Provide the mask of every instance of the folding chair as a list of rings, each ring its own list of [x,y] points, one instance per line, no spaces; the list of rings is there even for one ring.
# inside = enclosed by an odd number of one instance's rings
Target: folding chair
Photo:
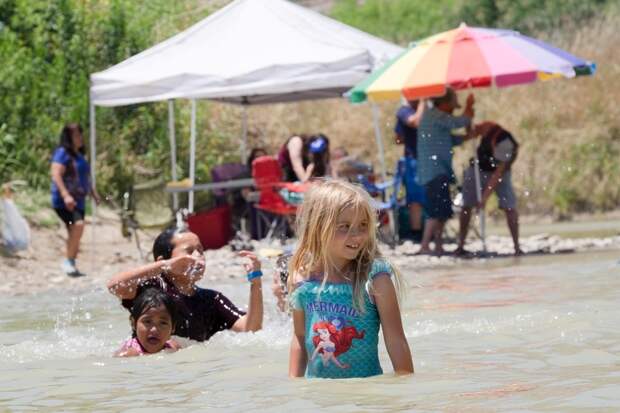
[[[399,210],[402,205],[399,196],[400,188],[405,174],[406,160],[403,156],[398,162],[392,179],[385,182],[374,183],[369,181],[367,177],[362,175],[358,176],[359,183],[374,197],[379,196],[380,200],[374,198],[373,206],[379,213],[379,226],[378,231],[380,240],[394,248],[399,241],[399,230],[398,226]],[[387,222],[382,222],[385,215]],[[388,196],[390,189],[391,193]]]
[[[279,193],[280,189],[287,186],[285,182],[282,182],[282,171],[278,162],[274,157],[268,156],[263,156],[255,159],[252,164],[252,176],[259,191],[259,201],[254,205],[257,211],[258,225],[258,234],[262,233],[261,227],[264,222],[269,228],[266,238],[269,242],[274,234],[279,234],[281,240],[285,238],[289,228],[288,224],[289,218],[295,215],[297,210],[297,206],[287,203]]]
[[[174,221],[172,211],[169,207],[169,197],[165,190],[165,182],[162,176],[132,185],[130,189],[123,194],[123,206],[121,212],[122,232],[125,237],[134,237],[139,252],[142,259],[146,257],[141,247],[138,230],[153,229],[163,229],[171,225]]]

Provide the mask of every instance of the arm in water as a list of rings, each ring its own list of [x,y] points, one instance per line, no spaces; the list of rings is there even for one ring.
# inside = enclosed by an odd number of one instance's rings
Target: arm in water
[[[292,310],[293,318],[293,328],[294,326],[293,336],[291,342],[289,358],[289,377],[302,377],[304,376],[307,364],[307,354],[305,348],[305,315],[303,310]]]
[[[238,332],[258,331],[262,328],[263,314],[262,277],[257,277],[250,280],[250,294],[247,314],[239,318],[235,323],[232,328],[233,331]],[[241,251],[239,255],[249,259],[250,263],[243,264],[247,273],[261,270],[261,264],[256,255],[248,251]]]
[[[183,255],[164,260],[160,260],[129,270],[121,272],[112,277],[107,283],[107,287],[110,292],[121,299],[131,299],[135,298],[137,291],[137,287],[139,283],[158,276],[166,272],[179,273],[183,273],[187,272],[189,268],[200,263],[198,259],[190,255]]]
[[[403,330],[401,315],[398,302],[395,288],[390,277],[382,275],[373,280],[373,296],[379,313],[380,321],[386,347],[396,374],[410,374],[414,372],[413,362],[409,346]]]

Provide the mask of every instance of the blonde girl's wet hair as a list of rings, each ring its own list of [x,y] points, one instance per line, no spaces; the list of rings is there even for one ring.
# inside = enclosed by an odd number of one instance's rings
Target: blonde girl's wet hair
[[[367,192],[362,188],[344,181],[331,180],[316,182],[304,196],[304,200],[298,211],[296,222],[298,241],[298,247],[290,262],[289,269],[288,290],[292,292],[297,281],[301,279],[307,279],[312,271],[323,270],[331,267],[328,249],[330,242],[335,235],[339,215],[348,208],[352,208],[356,213],[359,221],[366,220],[368,231],[367,241],[356,258],[344,269],[343,274],[352,283],[353,291],[353,303],[356,308],[363,311],[367,286],[372,290],[372,283],[368,283],[368,277],[374,260],[381,257],[377,244],[376,230],[377,226],[377,215],[375,210],[371,205],[371,200]],[[398,272],[394,269],[396,287],[400,287],[400,277]],[[325,285],[327,274],[323,272],[323,286]]]

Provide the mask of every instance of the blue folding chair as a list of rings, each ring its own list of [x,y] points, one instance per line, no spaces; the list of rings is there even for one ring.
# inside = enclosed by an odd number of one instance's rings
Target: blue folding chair
[[[393,248],[399,243],[399,230],[398,226],[399,210],[404,204],[399,198],[400,188],[405,175],[406,159],[402,156],[398,161],[392,178],[387,181],[378,183],[370,182],[366,176],[359,175],[358,180],[362,186],[366,189],[373,198],[372,206],[379,212],[379,227],[378,229],[379,239]],[[383,220],[383,216],[387,217],[387,228]]]

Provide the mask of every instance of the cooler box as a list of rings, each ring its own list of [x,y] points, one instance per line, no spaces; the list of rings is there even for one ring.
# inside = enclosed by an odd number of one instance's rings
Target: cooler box
[[[231,223],[231,215],[230,206],[225,205],[194,214],[188,217],[187,221],[189,229],[197,235],[205,249],[217,249],[226,245],[230,240],[232,236]]]

